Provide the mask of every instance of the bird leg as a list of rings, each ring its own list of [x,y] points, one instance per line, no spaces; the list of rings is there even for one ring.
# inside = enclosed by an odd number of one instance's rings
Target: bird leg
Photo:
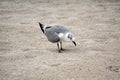
[[[60,54],[61,52],[61,50],[59,46],[59,42],[57,42],[58,50]]]
[[[60,41],[61,48],[62,52],[64,49],[62,47],[62,42]]]

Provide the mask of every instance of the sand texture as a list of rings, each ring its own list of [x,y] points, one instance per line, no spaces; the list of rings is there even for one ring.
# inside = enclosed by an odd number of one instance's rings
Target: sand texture
[[[0,0],[0,80],[120,80],[120,0]],[[66,27],[72,31],[75,35],[76,39],[77,46],[75,47],[72,42],[64,43],[63,46],[65,50],[63,53],[58,53],[57,48],[57,44],[50,43],[40,29],[38,22],[40,22],[46,25],[62,25]]]

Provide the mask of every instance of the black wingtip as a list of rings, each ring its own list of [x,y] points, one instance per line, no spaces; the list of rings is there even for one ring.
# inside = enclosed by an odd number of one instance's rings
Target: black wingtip
[[[39,22],[39,26],[42,27],[44,26]]]
[[[43,33],[44,33],[44,28],[43,30],[44,25],[39,22],[39,25]]]

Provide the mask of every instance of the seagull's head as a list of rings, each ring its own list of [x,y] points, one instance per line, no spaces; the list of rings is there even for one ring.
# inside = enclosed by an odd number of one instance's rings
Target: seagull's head
[[[74,44],[76,46],[75,38],[73,34],[71,33],[69,33],[68,37]]]

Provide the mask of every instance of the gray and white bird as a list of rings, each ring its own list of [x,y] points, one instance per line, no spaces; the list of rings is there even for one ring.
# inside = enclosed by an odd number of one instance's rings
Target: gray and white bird
[[[64,50],[62,47],[62,42],[65,41],[72,41],[76,47],[76,45],[75,38],[73,34],[66,28],[62,26],[54,25],[56,26],[46,26],[42,24],[39,22],[40,29],[42,30],[43,34],[45,34],[48,40],[49,41],[53,43],[57,43],[59,53],[62,53],[60,52]]]

